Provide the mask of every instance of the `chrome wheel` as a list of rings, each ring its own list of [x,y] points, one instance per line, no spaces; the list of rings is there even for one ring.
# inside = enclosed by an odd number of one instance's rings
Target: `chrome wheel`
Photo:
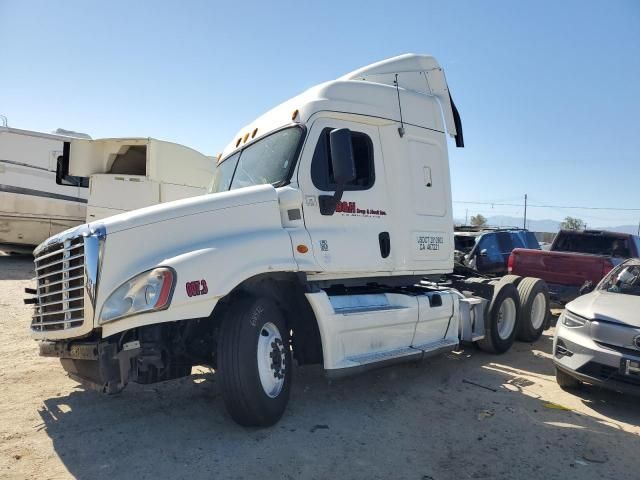
[[[506,298],[503,302],[498,313],[497,326],[498,334],[501,339],[504,340],[508,339],[511,335],[514,329],[516,322],[516,304],[512,298]]]
[[[285,346],[278,328],[272,323],[266,323],[262,328],[258,337],[257,360],[258,369],[261,385],[266,395],[271,398],[277,397],[280,393],[284,385],[286,370],[286,353]]]
[[[534,330],[538,330],[542,325],[545,319],[546,315],[546,299],[544,293],[540,291],[535,297],[532,303],[531,312],[531,323]]]

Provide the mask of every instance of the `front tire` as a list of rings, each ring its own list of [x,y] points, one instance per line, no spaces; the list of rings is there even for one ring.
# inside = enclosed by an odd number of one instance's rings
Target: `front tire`
[[[218,344],[218,366],[224,403],[231,417],[240,425],[263,427],[274,425],[281,417],[287,407],[291,383],[291,358],[289,334],[283,313],[270,298],[243,295],[235,297],[223,318]]]
[[[520,315],[520,303],[517,290],[513,283],[506,282],[498,282],[494,288],[494,292],[485,321],[485,337],[477,342],[478,346],[483,350],[492,353],[500,354],[505,352],[510,349],[514,341],[518,324],[518,319]]]

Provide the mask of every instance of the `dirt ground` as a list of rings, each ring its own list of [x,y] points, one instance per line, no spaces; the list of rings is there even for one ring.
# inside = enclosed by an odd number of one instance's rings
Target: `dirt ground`
[[[330,383],[318,367],[297,368],[289,408],[280,423],[269,429],[248,429],[237,426],[225,413],[215,374],[202,368],[189,378],[150,386],[131,385],[120,395],[111,398],[84,389],[65,375],[57,360],[37,357],[37,344],[29,338],[30,311],[22,302],[24,287],[33,286],[31,257],[0,256],[0,478],[78,478],[83,479],[144,478],[402,479],[431,480],[479,478],[496,479],[640,479],[640,402],[633,398],[588,387],[574,395],[561,391],[555,383],[550,355],[552,331],[532,345],[519,343],[506,355],[494,356],[471,349],[414,364],[393,367]]]

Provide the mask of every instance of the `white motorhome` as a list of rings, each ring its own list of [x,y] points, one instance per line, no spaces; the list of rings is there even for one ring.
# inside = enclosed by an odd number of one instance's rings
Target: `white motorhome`
[[[88,190],[82,179],[71,179],[65,184],[56,183],[56,168],[58,159],[63,153],[64,143],[72,141],[72,136],[42,133],[3,126],[0,130],[0,245],[14,250],[37,245],[50,236],[86,221],[86,206]]]
[[[213,159],[185,146],[150,138],[92,139],[86,135],[74,134],[67,135],[49,134],[0,126],[0,246],[13,250],[31,248],[51,236],[79,224],[142,207],[193,196],[205,193],[211,181],[215,164]]]
[[[70,230],[43,242],[34,253],[38,284],[26,301],[35,305],[30,333],[40,344],[40,355],[59,357],[70,376],[107,393],[118,392],[129,382],[150,383],[188,375],[193,365],[206,364],[216,369],[227,410],[242,425],[271,425],[283,415],[290,391],[293,357],[300,364],[321,363],[329,376],[339,376],[397,361],[415,360],[454,348],[462,341],[477,342],[485,350],[500,353],[509,349],[515,338],[534,339],[543,331],[532,323],[532,305],[549,301],[546,286],[541,280],[511,277],[498,281],[468,278],[455,268],[451,195],[445,130],[463,147],[461,121],[449,93],[443,70],[431,56],[405,55],[367,66],[339,79],[321,84],[282,104],[243,128],[223,151],[209,195],[144,208]]]

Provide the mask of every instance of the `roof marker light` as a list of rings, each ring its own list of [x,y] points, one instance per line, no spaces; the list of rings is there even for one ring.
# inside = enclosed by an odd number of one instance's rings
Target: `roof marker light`
[[[299,110],[297,109],[293,111],[291,119],[293,121],[295,121],[297,116],[298,116],[299,112]]]
[[[257,126],[253,131],[251,136],[252,140],[256,135],[258,131],[258,130]]]

